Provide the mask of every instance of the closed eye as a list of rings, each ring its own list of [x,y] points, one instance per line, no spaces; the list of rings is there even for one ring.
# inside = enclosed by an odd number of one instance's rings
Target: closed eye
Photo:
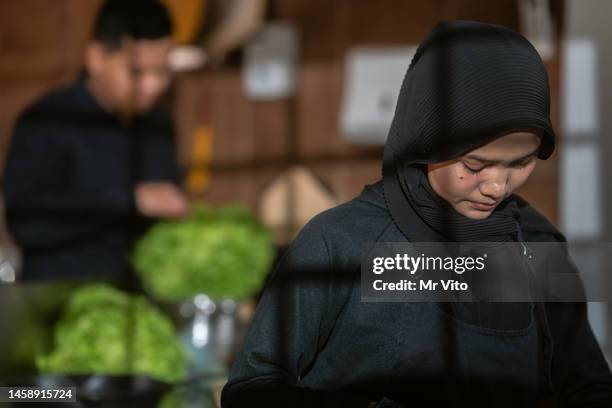
[[[481,172],[484,168],[485,166],[478,168],[473,168],[464,163],[463,164],[464,168],[469,172],[473,174],[477,174]]]
[[[531,163],[533,159],[533,156],[516,162],[511,163],[511,167],[518,168],[523,168],[525,167]]]

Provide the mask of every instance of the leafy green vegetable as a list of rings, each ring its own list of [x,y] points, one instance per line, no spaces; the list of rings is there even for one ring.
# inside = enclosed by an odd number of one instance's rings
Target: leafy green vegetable
[[[215,209],[202,205],[195,208],[191,216],[184,220],[163,221],[152,227],[149,231],[136,245],[132,259],[134,267],[141,278],[144,287],[157,298],[170,301],[183,300],[199,293],[204,293],[213,298],[231,297],[241,299],[250,295],[262,285],[274,256],[274,249],[270,232],[255,219],[246,208],[236,205]]]
[[[164,381],[173,382],[185,378],[185,360],[182,348],[171,321],[142,296],[132,296],[106,285],[99,284],[84,287],[78,290],[72,295],[54,332],[54,349],[47,355],[39,355],[36,360],[37,368],[44,373],[87,374],[93,373],[117,375],[128,374],[144,375]]]

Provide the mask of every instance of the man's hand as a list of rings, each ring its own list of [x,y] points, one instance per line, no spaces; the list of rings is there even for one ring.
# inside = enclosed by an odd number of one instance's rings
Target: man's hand
[[[142,182],[136,186],[134,194],[137,208],[144,216],[159,218],[179,218],[188,214],[188,203],[184,194],[173,184],[169,182]]]

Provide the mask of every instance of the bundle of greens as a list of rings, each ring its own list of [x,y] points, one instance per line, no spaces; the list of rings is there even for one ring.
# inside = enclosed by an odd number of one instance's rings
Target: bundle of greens
[[[184,353],[171,321],[142,296],[131,296],[107,285],[97,284],[83,287],[75,292],[70,298],[54,331],[54,348],[49,354],[37,356],[36,363],[40,373],[77,374],[142,375],[168,382],[175,382],[184,379],[186,370]]]
[[[203,292],[214,299],[229,297],[240,299],[246,298],[261,287],[274,257],[274,249],[270,232],[255,219],[245,207],[235,205],[216,209],[202,205],[196,207],[188,218],[180,220],[163,221],[153,226],[136,245],[132,259],[134,268],[140,277],[144,287],[151,294],[161,300],[170,301],[183,300]]]

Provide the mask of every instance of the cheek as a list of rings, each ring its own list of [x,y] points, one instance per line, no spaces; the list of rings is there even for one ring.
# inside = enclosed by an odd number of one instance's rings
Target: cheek
[[[467,197],[471,196],[471,194],[478,185],[478,176],[467,174],[461,168],[452,168],[440,175],[440,184],[449,198],[454,201],[465,199]]]
[[[156,98],[162,94],[166,89],[169,84],[169,79],[162,75],[157,75],[151,74],[149,75],[144,75],[138,82],[138,93],[141,97],[150,98]]]
[[[480,182],[479,175],[467,173],[463,168],[457,168],[453,175],[453,184],[457,190],[464,194],[471,193],[475,189],[477,189]]]
[[[129,71],[126,67],[118,66],[113,72],[113,77],[110,83],[114,90],[116,94],[126,98],[130,97],[133,91],[133,81],[131,75]]]
[[[522,186],[526,182],[533,171],[535,167],[535,163],[528,166],[521,170],[517,170],[512,173],[510,180],[510,193],[514,192],[514,191]]]

